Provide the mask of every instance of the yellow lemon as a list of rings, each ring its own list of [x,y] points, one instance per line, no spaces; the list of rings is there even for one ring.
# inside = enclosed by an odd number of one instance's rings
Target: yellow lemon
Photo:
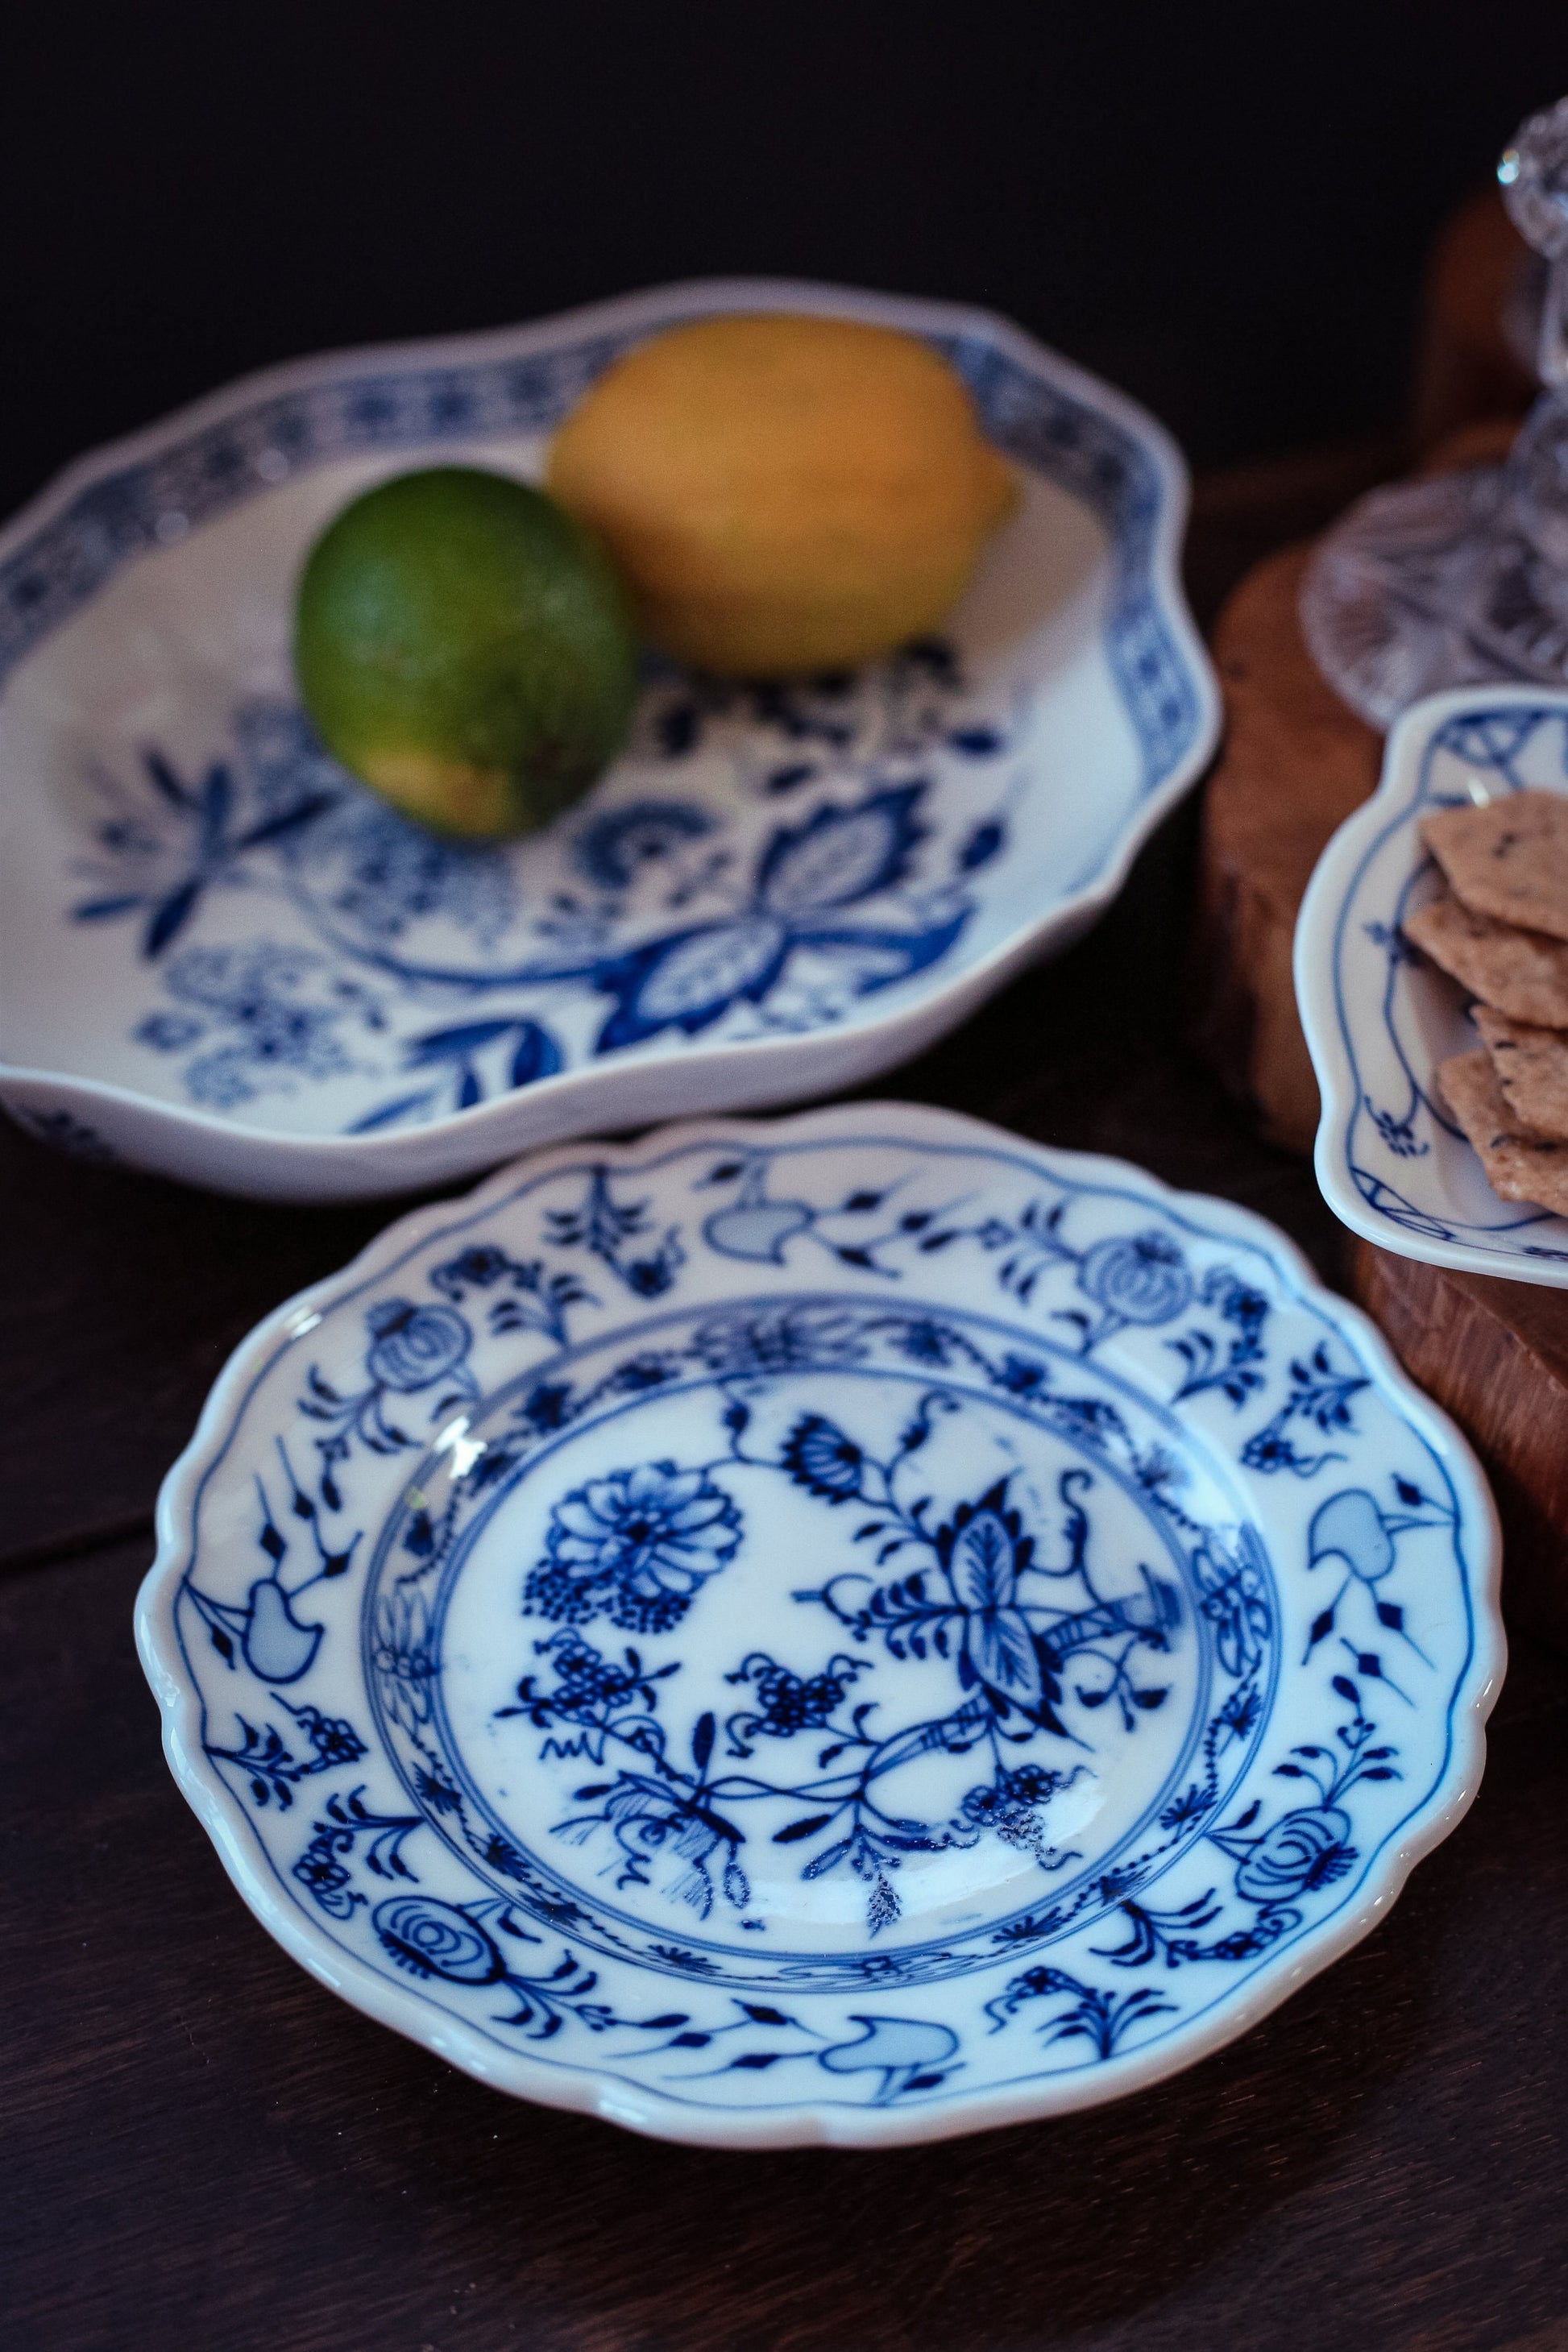
[[[607,369],[559,430],[549,459],[548,488],[606,544],[635,594],[646,634],[670,655],[721,674],[764,677],[855,665],[933,627],[963,593],[987,537],[1016,504],[1016,486],[1008,465],[983,436],[967,388],[928,344],[898,331],[839,319],[775,313],[714,318],[672,330],[635,349]]]

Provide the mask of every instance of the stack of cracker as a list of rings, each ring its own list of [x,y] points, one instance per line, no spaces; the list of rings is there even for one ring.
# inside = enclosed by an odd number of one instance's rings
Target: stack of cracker
[[[1490,803],[1447,808],[1423,820],[1422,838],[1442,870],[1451,892],[1406,918],[1404,932],[1436,963],[1457,978],[1478,1000],[1471,1009],[1484,1047],[1444,1061],[1437,1073],[1441,1090],[1500,1196],[1568,1214],[1568,796],[1531,788]]]

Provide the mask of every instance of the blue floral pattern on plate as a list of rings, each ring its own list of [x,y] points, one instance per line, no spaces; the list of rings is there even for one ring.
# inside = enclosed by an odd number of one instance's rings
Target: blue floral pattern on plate
[[[1568,1286],[1568,1222],[1544,1210],[1500,1199],[1437,1091],[1436,1067],[1444,1058],[1479,1047],[1459,984],[1430,965],[1402,929],[1408,913],[1440,894],[1442,878],[1418,836],[1423,816],[1458,800],[1489,800],[1529,787],[1568,793],[1568,695],[1501,687],[1436,695],[1412,707],[1391,731],[1379,791],[1341,827],[1321,860],[1302,908],[1296,940],[1296,992],[1323,1099],[1315,1164],[1328,1202],[1352,1228],[1399,1255],[1553,1286]]]
[[[920,2138],[1098,2101],[1213,2048],[1355,1937],[1469,1798],[1500,1659],[1490,1505],[1462,1443],[1406,1386],[1360,1318],[1314,1288],[1285,1243],[1240,1212],[1170,1196],[1131,1169],[1031,1149],[960,1118],[888,1106],[674,1131],[618,1150],[556,1151],[392,1229],[354,1268],[275,1317],[235,1358],[163,1500],[163,1542],[137,1620],[175,1769],[247,1896],[286,1945],[356,2001],[508,2088],[674,2137],[748,2145]]]
[[[577,995],[578,1058],[591,1058],[666,1035],[801,1034],[942,960],[974,914],[974,876],[1004,852],[1016,774],[998,782],[994,813],[924,859],[931,782],[910,769],[955,757],[967,766],[1005,758],[1006,730],[967,724],[952,651],[919,645],[855,683],[730,692],[683,682],[649,690],[632,767],[654,779],[629,799],[600,798],[532,851],[447,844],[405,822],[326,759],[297,709],[260,701],[237,709],[231,751],[197,782],[150,748],[128,779],[97,778],[103,808],[69,917],[76,924],[128,926],[168,1004],[132,1024],[136,1043],[177,1058],[191,1101],[226,1112],[272,1091],[380,1073],[397,1087],[351,1121],[358,1134],[440,1116],[559,1073],[573,1056],[552,1006]],[[234,892],[299,924],[311,944],[184,945],[213,897]],[[763,754],[749,801],[728,787],[708,803],[686,796],[693,761],[723,720],[732,761]],[[432,924],[460,940],[461,952],[433,961],[417,944]],[[489,1006],[503,996],[509,1009],[432,1024],[431,1006]],[[811,809],[798,823],[783,814],[799,798]]]
[[[1176,453],[1131,405],[983,314],[784,287],[678,289],[517,333],[515,353],[458,343],[446,357],[351,358],[284,372],[270,391],[238,385],[200,427],[174,421],[138,458],[105,457],[0,541],[0,678],[23,698],[39,675],[74,712],[25,754],[55,769],[58,809],[20,866],[6,923],[45,926],[26,953],[59,960],[70,1018],[39,1021],[6,1099],[100,1125],[125,1153],[248,1190],[374,1192],[477,1165],[521,1141],[638,1116],[634,1071],[657,1059],[664,1108],[796,1093],[869,1073],[934,1035],[1029,957],[1067,942],[1111,897],[1142,835],[1201,767],[1218,724],[1215,692],[1173,577],[1184,486]],[[284,637],[290,569],[248,550],[319,527],[313,477],[457,453],[523,468],[587,381],[637,335],[741,298],[861,310],[930,337],[967,377],[988,430],[1031,486],[984,626],[970,618],[861,672],[778,686],[728,686],[650,662],[632,743],[587,802],[542,836],[499,847],[439,842],[380,803],[321,752],[290,694]],[[145,635],[108,626],[132,581],[160,611],[155,663]]]

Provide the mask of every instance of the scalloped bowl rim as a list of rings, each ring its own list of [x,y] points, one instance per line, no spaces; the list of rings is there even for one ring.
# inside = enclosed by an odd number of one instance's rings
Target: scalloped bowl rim
[[[479,1139],[494,1130],[494,1154],[510,1154],[584,1133],[583,1118],[610,1118],[625,1129],[670,1110],[700,1114],[703,1105],[748,1109],[858,1082],[925,1047],[1052,948],[1067,948],[1114,902],[1142,845],[1209,763],[1224,722],[1217,681],[1183,593],[1178,562],[1190,499],[1189,469],[1172,435],[1141,404],[988,309],[804,280],[742,277],[677,281],[563,311],[524,326],[333,350],[247,374],[128,436],[100,446],[66,467],[0,531],[1,563],[109,470],[154,455],[172,439],[268,396],[331,379],[348,364],[392,367],[527,354],[566,335],[656,322],[675,305],[727,312],[748,304],[875,318],[910,331],[978,334],[1119,422],[1148,452],[1163,490],[1150,546],[1149,582],[1190,673],[1198,711],[1193,740],[1166,776],[1142,798],[1096,875],[951,978],[938,980],[900,1007],[846,1029],[607,1060],[537,1079],[525,1089],[397,1133],[295,1135],[163,1101],[121,1083],[0,1060],[0,1083],[24,1109],[110,1105],[132,1115],[145,1138],[165,1130],[174,1150],[157,1155],[172,1171],[180,1137],[218,1139],[230,1155],[240,1146],[253,1163],[254,1183],[223,1181],[222,1189],[297,1199],[374,1196],[477,1171],[490,1155]],[[661,1100],[616,1118],[617,1106],[596,1101],[604,1090],[636,1089],[633,1074],[647,1072]],[[689,1100],[670,1101],[676,1070],[689,1072]],[[310,1162],[331,1165],[328,1181],[310,1181]],[[836,1064],[826,1082],[812,1065]]]

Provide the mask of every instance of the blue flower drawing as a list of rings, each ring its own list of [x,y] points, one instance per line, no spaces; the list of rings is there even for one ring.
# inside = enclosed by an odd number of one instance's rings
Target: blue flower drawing
[[[1079,1261],[1078,1286],[1103,1311],[1100,1326],[1085,1334],[1085,1351],[1125,1325],[1155,1326],[1173,1320],[1184,1312],[1194,1297],[1193,1281],[1181,1246],[1169,1235],[1154,1228],[1136,1235],[1110,1237],[1091,1245]]]
[[[706,1580],[729,1563],[741,1541],[741,1516],[733,1501],[700,1470],[680,1470],[668,1461],[617,1471],[572,1492],[552,1511],[545,1558],[531,1571],[525,1590],[525,1608],[542,1616],[572,1623],[586,1622],[604,1611],[613,1623],[634,1633],[662,1632],[678,1622]]]
[[[336,1076],[354,1066],[341,1032],[345,1020],[378,1031],[384,1018],[374,997],[358,983],[333,977],[323,955],[260,940],[232,947],[192,947],[173,957],[164,971],[164,982],[184,1010],[148,1014],[134,1032],[138,1042],[158,1052],[177,1053],[199,1044],[205,1047],[185,1067],[183,1078],[193,1100],[215,1110],[232,1110],[267,1090]]]
[[[1236,1889],[1244,1899],[1266,1905],[1287,1904],[1342,1876],[1358,1858],[1350,1840],[1352,1822],[1340,1806],[1300,1808],[1285,1814],[1260,1838],[1237,1872]]]
[[[393,1298],[373,1305],[365,1318],[374,1341],[366,1355],[366,1370],[378,1385],[405,1393],[416,1392],[451,1374],[468,1392],[473,1393],[472,1376],[463,1363],[472,1342],[467,1321],[450,1307],[416,1306],[404,1298]]]

